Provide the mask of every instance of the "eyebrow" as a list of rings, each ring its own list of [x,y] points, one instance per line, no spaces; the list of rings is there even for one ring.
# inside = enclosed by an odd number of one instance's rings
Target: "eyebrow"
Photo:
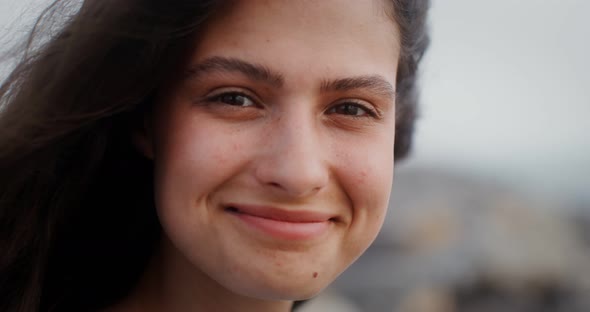
[[[321,91],[325,92],[332,91],[348,91],[358,89],[366,89],[373,93],[393,99],[396,93],[394,87],[386,79],[379,75],[365,75],[367,76],[362,76],[323,81],[321,85]]]
[[[284,84],[284,78],[280,73],[274,72],[265,66],[259,64],[251,63],[235,58],[231,58],[217,56],[208,58],[189,68],[186,72],[186,79],[197,79],[205,74],[215,72],[225,72],[229,73],[236,72],[244,75],[251,79],[263,82],[276,87],[282,87]]]
[[[272,70],[266,66],[241,60],[237,58],[213,56],[191,66],[185,71],[185,79],[197,79],[206,74],[216,72],[222,72],[231,73],[235,72],[243,74],[250,79],[260,81],[278,88],[283,87],[285,79],[282,74]],[[349,77],[331,80],[323,80],[320,86],[320,92],[349,91],[359,89],[366,89],[373,93],[393,99],[396,93],[394,87],[383,77],[379,75],[365,75],[363,76]]]

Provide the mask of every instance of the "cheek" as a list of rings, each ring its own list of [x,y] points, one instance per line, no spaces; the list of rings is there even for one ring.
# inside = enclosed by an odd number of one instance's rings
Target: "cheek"
[[[238,159],[237,154],[242,152],[240,140],[238,136],[233,135],[226,130],[220,129],[210,122],[198,116],[183,118],[178,118],[169,123],[168,126],[158,129],[156,156],[156,163],[163,171],[178,170],[194,177],[205,176],[210,172],[219,172],[219,170],[232,165],[232,161]]]
[[[170,120],[158,128],[154,161],[155,167],[156,196],[161,208],[184,206],[205,201],[210,193],[222,185],[228,179],[239,171],[245,159],[244,138],[232,133],[226,129],[221,129],[214,123],[198,115],[199,114],[176,114],[176,118]]]
[[[393,140],[386,137],[371,143],[364,144],[360,147],[347,149],[343,161],[345,164],[340,172],[348,177],[341,179],[347,182],[345,187],[356,207],[365,207],[366,213],[375,213],[384,209],[383,204],[387,203],[391,189],[393,174],[394,159],[393,154]]]
[[[349,241],[356,242],[350,245],[350,252],[359,254],[367,248],[377,235],[383,223],[387,209],[392,186],[394,161],[393,154],[393,140],[385,138],[381,141],[376,141],[372,144],[364,144],[361,148],[347,149],[341,161],[343,165],[340,171],[342,186],[345,189],[351,203],[351,209],[352,221],[350,225]]]
[[[239,174],[247,161],[247,153],[242,146],[248,146],[243,136],[237,135],[230,130],[221,128],[219,124],[200,114],[185,114],[175,114],[174,118],[169,119],[158,128],[154,161],[155,167],[155,200],[159,218],[165,233],[177,248],[192,259],[199,259],[199,253],[208,243],[213,242],[223,229],[213,222],[218,215],[213,197],[231,178]]]

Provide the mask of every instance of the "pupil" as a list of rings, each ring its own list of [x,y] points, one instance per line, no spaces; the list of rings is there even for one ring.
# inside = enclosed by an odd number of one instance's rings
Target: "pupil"
[[[357,115],[358,111],[357,112],[358,108],[356,106],[348,104],[344,104],[342,108],[342,113],[350,115]]]
[[[240,95],[232,94],[225,94],[227,95],[223,95],[221,100],[224,102],[228,104],[235,105],[243,105],[244,101],[244,97]]]

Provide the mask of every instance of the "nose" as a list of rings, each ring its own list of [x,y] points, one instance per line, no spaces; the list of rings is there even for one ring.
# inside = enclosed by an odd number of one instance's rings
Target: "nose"
[[[264,138],[260,156],[257,162],[255,173],[257,180],[276,195],[287,196],[291,198],[303,198],[314,195],[323,189],[328,183],[330,175],[326,155],[326,147],[322,142],[319,127],[309,118],[292,115],[282,117],[272,122]]]

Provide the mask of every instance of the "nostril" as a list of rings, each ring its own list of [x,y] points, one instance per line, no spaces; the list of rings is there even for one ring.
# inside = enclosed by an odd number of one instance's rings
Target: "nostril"
[[[279,183],[275,182],[270,182],[269,185],[276,187],[281,187],[281,185]]]
[[[236,213],[238,213],[239,212],[237,208],[233,207],[227,207],[225,210],[229,212]]]

